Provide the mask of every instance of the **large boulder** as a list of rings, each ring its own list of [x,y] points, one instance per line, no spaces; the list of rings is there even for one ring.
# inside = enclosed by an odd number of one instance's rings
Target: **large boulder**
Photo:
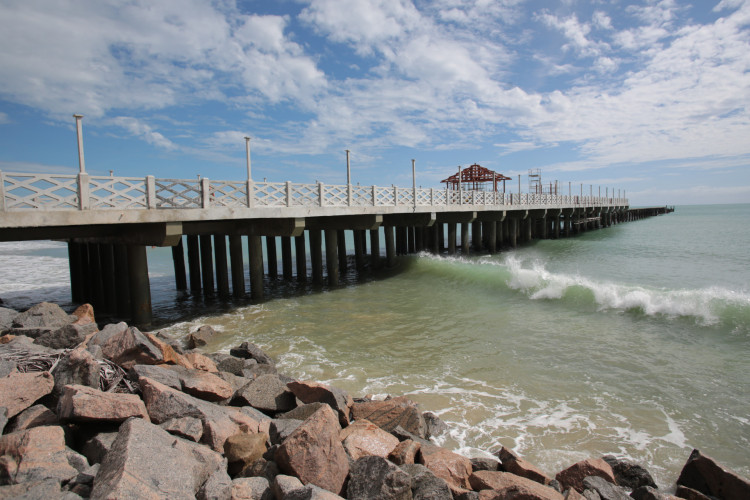
[[[118,435],[102,463],[94,481],[91,499],[116,498],[194,498],[211,475],[225,464],[221,455],[203,446],[171,435],[162,429],[142,419],[134,418],[126,421],[121,425]]]
[[[265,374],[257,377],[237,392],[234,400],[241,404],[249,405],[259,410],[273,413],[280,412],[285,412],[293,409],[296,405],[294,394],[288,390],[287,385],[277,374]]]
[[[452,452],[446,449],[432,445],[422,445],[419,457],[419,462],[426,467],[437,476],[446,481],[453,491],[472,489],[469,480],[472,473],[472,467],[470,459]]]
[[[386,432],[367,420],[357,420],[340,432],[339,436],[345,449],[350,457],[355,461],[364,456],[373,455],[385,458],[390,454],[399,443],[398,438]]]
[[[583,481],[584,491],[589,490],[597,491],[601,500],[631,500],[631,498],[625,490],[625,489],[610,482],[598,476],[587,476]]]
[[[181,366],[172,366],[171,369],[177,372],[183,391],[194,396],[204,400],[216,402],[229,399],[234,395],[234,389],[231,384],[225,381],[216,375],[199,369],[188,369]]]
[[[0,307],[0,335],[4,333],[12,327],[13,321],[20,313],[11,308]]]
[[[426,427],[424,419],[416,404],[405,397],[398,397],[384,401],[371,401],[354,403],[351,408],[352,418],[356,420],[362,419],[366,419],[385,430],[390,432],[399,427],[421,438],[426,438]]]
[[[722,500],[745,499],[750,498],[750,481],[727,469],[711,458],[702,454],[695,448],[691,453],[677,480],[677,484],[697,491],[706,495],[712,496]]]
[[[104,392],[83,385],[68,385],[63,388],[58,404],[58,415],[61,421],[68,422],[101,422],[120,423],[131,417],[143,418],[149,420],[146,408],[140,397],[134,394],[125,394]]]
[[[209,341],[217,335],[217,333],[210,325],[204,325],[199,327],[196,331],[189,334],[187,340],[187,344],[189,349],[193,349],[207,345]]]
[[[267,449],[266,443],[268,440],[268,435],[264,433],[253,433],[242,432],[228,437],[224,444],[224,455],[229,462],[230,473],[237,473],[245,467],[263,457]]]
[[[337,494],[341,494],[349,471],[349,465],[346,453],[339,439],[339,433],[341,429],[337,416],[329,406],[325,405],[306,420],[280,445],[275,454],[276,461],[283,472],[297,477],[305,484],[313,484]]]
[[[77,324],[79,323],[71,323],[55,330],[50,330],[41,334],[35,339],[35,343],[44,346],[55,349],[65,349],[72,348],[78,345],[86,339],[86,337],[98,331],[96,323]]]
[[[24,335],[32,338],[36,338],[45,333],[56,330],[74,321],[71,316],[56,304],[47,302],[43,302],[33,306],[26,311],[19,314],[13,319],[11,333],[18,335]]]
[[[0,436],[0,484],[12,484],[49,479],[54,479],[61,482],[75,477],[80,472],[69,463],[69,457],[71,450],[66,449],[63,429],[58,426],[41,426]]]
[[[412,500],[411,476],[382,457],[376,456],[365,456],[355,461],[351,468],[346,497],[350,500]]]
[[[232,481],[231,488],[231,500],[274,500],[269,481],[265,478],[261,477],[245,477],[241,478],[236,478]]]
[[[254,359],[259,364],[263,364],[275,366],[273,359],[269,356],[256,345],[249,342],[243,342],[240,346],[230,349],[230,355],[238,358],[247,359]]]
[[[57,415],[42,404],[36,404],[19,413],[13,420],[13,422],[8,431],[13,432],[21,431],[35,427],[54,425],[59,425]]]
[[[71,351],[60,359],[52,371],[54,378],[54,390],[55,394],[60,394],[65,386],[75,384],[99,389],[100,384],[100,376],[101,368],[99,363],[88,350],[82,348],[78,348]]]
[[[52,392],[54,385],[54,381],[52,375],[48,372],[32,372],[26,373],[14,372],[0,379],[0,407],[7,407],[7,417],[11,418],[32,405],[42,397]]]
[[[584,492],[583,480],[588,476],[596,476],[601,477],[611,483],[616,484],[614,473],[609,464],[602,459],[587,459],[576,463],[558,473],[555,478],[561,485],[564,491],[569,488],[573,488],[580,493]]]
[[[159,424],[159,426],[171,434],[196,442],[199,442],[203,433],[203,425],[200,419],[192,417],[182,417],[180,418],[172,418]]]
[[[475,490],[490,490],[500,498],[522,498],[530,500],[563,500],[563,495],[552,488],[542,485],[535,481],[515,475],[511,473],[500,471],[479,471],[472,474],[470,478],[470,485]]]
[[[112,325],[108,325],[94,336],[89,342],[89,346],[99,345],[104,357],[127,370],[137,364],[158,364],[164,362],[164,358],[160,349],[144,334],[134,327],[128,327],[124,329],[119,329],[122,323],[115,326],[118,330],[112,333],[108,329]]]
[[[615,478],[617,484],[634,490],[642,486],[649,486],[653,488],[657,488],[656,484],[649,472],[643,467],[636,463],[626,459],[619,459],[611,455],[602,457],[612,468]]]
[[[413,500],[453,500],[453,495],[448,485],[443,479],[439,478],[421,464],[408,464],[400,467],[411,476],[411,484]]]
[[[342,426],[349,425],[351,407],[354,403],[350,395],[344,390],[321,383],[310,381],[294,381],[287,384],[287,386],[298,399],[307,404],[319,402],[329,404],[339,415],[339,419]]]
[[[418,453],[421,447],[420,443],[414,441],[410,439],[406,439],[406,440],[399,442],[395,448],[390,452],[387,458],[394,463],[398,465],[405,465],[414,464]]]
[[[174,418],[189,417],[200,419],[203,425],[203,434],[200,440],[216,451],[223,452],[224,443],[227,438],[243,430],[251,432],[268,432],[268,421],[261,422],[251,417],[237,408],[219,406],[199,399],[171,388],[145,377],[140,377],[139,382],[143,395],[143,399],[150,417],[154,423],[159,424]]]
[[[177,390],[182,390],[182,383],[178,374],[177,371],[169,369],[166,365],[152,365],[138,364],[131,367],[128,373],[128,377],[132,380],[136,382],[142,377],[146,377],[152,380],[160,383]]]
[[[498,453],[498,457],[501,461],[503,470],[525,478],[530,479],[544,485],[550,484],[551,479],[535,466],[524,459],[519,457],[506,447],[502,447]]]

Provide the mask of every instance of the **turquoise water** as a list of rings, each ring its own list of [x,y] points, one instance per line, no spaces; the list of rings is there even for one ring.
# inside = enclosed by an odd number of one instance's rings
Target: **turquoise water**
[[[437,258],[426,254],[402,259],[398,269],[385,276],[348,276],[346,285],[334,290],[268,283],[272,298],[261,304],[219,305],[174,293],[167,250],[149,252],[155,310],[173,336],[181,336],[205,323],[223,332],[209,349],[226,349],[246,339],[259,344],[278,360],[281,369],[292,376],[331,382],[357,395],[407,394],[450,424],[451,432],[439,438],[444,445],[478,457],[505,444],[550,474],[584,457],[613,453],[648,464],[661,487],[673,483],[693,446],[743,475],[750,477],[750,232],[746,227],[750,205],[677,207],[676,213],[619,225],[568,239],[540,241],[500,254]],[[1,296],[12,306],[34,301],[41,294],[61,301],[68,301],[66,247],[53,243],[0,245]]]

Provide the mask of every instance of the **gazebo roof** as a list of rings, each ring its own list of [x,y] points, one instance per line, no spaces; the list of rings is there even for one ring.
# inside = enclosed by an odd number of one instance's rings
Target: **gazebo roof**
[[[483,167],[477,164],[474,164],[469,167],[461,170],[461,176],[460,183],[475,183],[501,181],[508,180],[512,180],[511,178]],[[443,183],[457,184],[459,181],[457,173],[441,181]]]

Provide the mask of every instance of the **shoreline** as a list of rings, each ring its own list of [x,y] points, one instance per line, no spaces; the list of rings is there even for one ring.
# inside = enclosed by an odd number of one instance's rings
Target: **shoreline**
[[[99,331],[91,306],[80,306],[71,316],[53,304],[41,304],[12,318],[10,328],[0,327],[16,337],[3,336],[0,348],[1,383],[5,383],[0,406],[14,405],[6,420],[0,450],[5,458],[0,488],[55,488],[62,495],[73,493],[85,498],[121,496],[135,487],[112,472],[112,467],[139,470],[139,474],[159,474],[158,470],[140,471],[138,464],[159,451],[139,449],[141,439],[174,440],[187,455],[204,454],[210,470],[193,481],[192,495],[206,496],[207,487],[217,486],[220,498],[238,497],[245,487],[273,491],[271,498],[334,498],[410,498],[426,485],[438,492],[430,498],[505,498],[498,492],[525,491],[532,498],[572,498],[627,494],[638,490],[637,498],[669,498],[670,488],[659,490],[644,467],[615,457],[592,457],[549,476],[508,449],[485,450],[494,459],[470,459],[436,445],[430,437],[445,431],[445,424],[431,412],[422,412],[414,402],[402,396],[379,400],[366,397],[354,399],[343,390],[313,381],[298,381],[277,372],[274,360],[256,346],[246,342],[225,353],[203,354],[200,349],[217,333],[207,326],[189,335],[187,350],[167,336],[142,332],[123,323],[106,325]],[[57,461],[32,471],[23,471],[23,454],[34,455],[34,450],[13,448],[13,442],[22,438],[51,440],[58,444]],[[704,484],[694,478],[698,464],[716,464],[696,451],[687,461],[675,492],[686,498],[701,498],[683,488]],[[23,390],[39,397],[25,396],[22,409],[12,393],[32,376],[36,380]],[[750,482],[732,473],[721,480],[750,493]],[[384,493],[385,485],[401,484],[399,492]],[[638,482],[629,483],[625,471],[637,471]],[[96,441],[98,435],[108,434],[109,449],[103,439]],[[296,485],[285,493],[280,483]],[[379,497],[365,496],[379,487]],[[98,457],[90,450],[97,442]],[[254,452],[237,458],[250,447]],[[323,455],[307,463],[323,449]],[[629,489],[614,484],[630,484]]]

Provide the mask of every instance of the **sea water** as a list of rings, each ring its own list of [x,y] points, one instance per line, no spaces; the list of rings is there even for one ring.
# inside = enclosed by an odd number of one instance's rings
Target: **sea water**
[[[741,474],[750,477],[750,232],[747,228],[750,205],[679,206],[674,213],[618,225],[566,239],[537,241],[507,252],[441,258],[425,254],[401,258],[396,269],[381,273],[343,274],[344,284],[336,290],[267,280],[268,301],[224,304],[174,290],[169,249],[149,249],[149,261],[156,322],[168,333],[180,338],[206,323],[221,333],[207,348],[224,351],[245,340],[256,343],[278,360],[279,370],[297,378],[324,381],[348,390],[353,395],[407,395],[448,423],[451,431],[437,438],[441,444],[470,456],[484,456],[506,445],[551,475],[578,460],[610,453],[646,464],[662,488],[673,483],[693,447]],[[55,242],[0,244],[0,295],[8,306],[22,308],[46,298],[70,307],[66,246]]]

